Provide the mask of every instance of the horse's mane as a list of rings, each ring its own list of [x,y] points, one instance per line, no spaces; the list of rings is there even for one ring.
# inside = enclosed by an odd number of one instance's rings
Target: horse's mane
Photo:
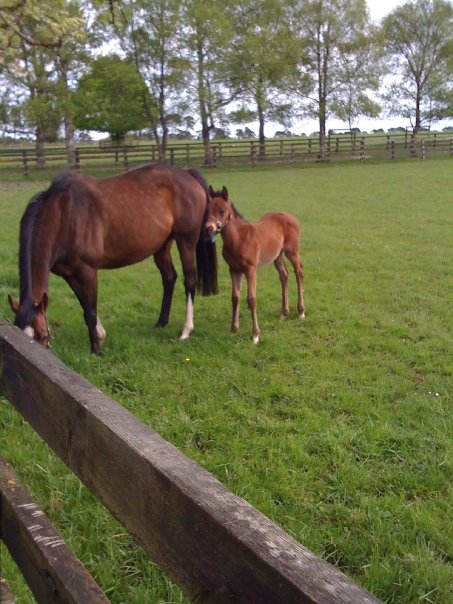
[[[20,302],[20,306],[16,316],[16,325],[22,329],[31,324],[36,311],[35,301],[33,300],[32,289],[31,262],[33,241],[36,224],[44,206],[56,194],[67,190],[69,184],[73,179],[73,174],[68,171],[64,171],[54,179],[48,189],[40,192],[34,195],[29,202],[22,217],[20,224],[19,247]]]

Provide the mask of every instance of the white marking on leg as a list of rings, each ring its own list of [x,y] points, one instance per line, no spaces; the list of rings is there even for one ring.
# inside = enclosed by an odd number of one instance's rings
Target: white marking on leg
[[[188,338],[194,326],[193,323],[193,300],[191,295],[189,294],[187,298],[186,309],[186,315],[185,322],[182,333],[179,340],[184,340]]]
[[[299,318],[304,319],[305,317],[305,312],[302,312],[299,316]]]
[[[259,343],[259,335],[255,335],[254,337],[253,335],[253,342],[255,345]]]
[[[32,339],[34,338],[34,329],[30,326],[28,326],[24,328],[24,334],[28,337]]]
[[[107,335],[105,330],[99,318],[97,318],[96,331],[98,337],[100,341],[101,341],[105,340]]]

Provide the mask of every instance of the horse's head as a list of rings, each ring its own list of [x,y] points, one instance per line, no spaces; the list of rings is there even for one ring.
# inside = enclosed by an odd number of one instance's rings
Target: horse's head
[[[15,315],[15,324],[23,330],[25,334],[47,348],[49,348],[51,335],[47,320],[46,314],[48,303],[48,297],[45,292],[39,302],[33,301],[29,308],[25,308],[26,305],[20,305],[18,301],[13,299],[10,295],[8,297],[9,303]]]
[[[228,192],[225,186],[223,186],[222,190],[217,192],[213,190],[212,186],[209,186],[209,193],[210,201],[208,205],[208,213],[204,229],[205,234],[208,239],[214,237],[216,234],[221,233],[231,219],[233,212],[231,203],[228,198]]]

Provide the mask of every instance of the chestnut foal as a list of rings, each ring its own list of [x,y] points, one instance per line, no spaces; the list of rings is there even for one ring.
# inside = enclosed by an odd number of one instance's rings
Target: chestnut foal
[[[299,254],[300,225],[296,218],[285,212],[274,212],[266,214],[253,224],[246,221],[236,209],[229,199],[226,187],[216,193],[210,185],[209,190],[208,216],[205,222],[205,235],[211,239],[220,232],[223,242],[222,254],[229,267],[232,283],[232,304],[233,308],[231,328],[231,332],[236,332],[239,327],[239,305],[242,275],[246,276],[248,291],[247,301],[252,315],[252,337],[255,344],[259,342],[260,330],[257,319],[256,296],[257,268],[273,262],[279,274],[282,290],[282,314],[285,318],[289,314],[288,291],[288,270],[284,262],[284,254],[292,264],[296,276],[298,299],[297,310],[300,318],[304,318],[303,285],[304,273]]]

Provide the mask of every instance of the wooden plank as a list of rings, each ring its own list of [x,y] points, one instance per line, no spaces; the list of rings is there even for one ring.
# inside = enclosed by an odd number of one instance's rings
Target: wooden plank
[[[211,592],[234,594],[235,601],[264,604],[343,603],[371,604],[379,601],[336,569],[306,549],[242,499],[232,494],[215,478],[123,408],[64,365],[51,353],[30,340],[14,326],[0,322],[0,390],[41,436],[118,519],[160,566],[191,598],[208,601]]]
[[[76,604],[82,602],[97,604],[108,604],[109,600],[105,596],[90,574],[70,550],[43,512],[34,501],[23,486],[9,464],[0,457],[0,535],[20,569],[38,602],[45,604],[57,603],[62,604]]]

